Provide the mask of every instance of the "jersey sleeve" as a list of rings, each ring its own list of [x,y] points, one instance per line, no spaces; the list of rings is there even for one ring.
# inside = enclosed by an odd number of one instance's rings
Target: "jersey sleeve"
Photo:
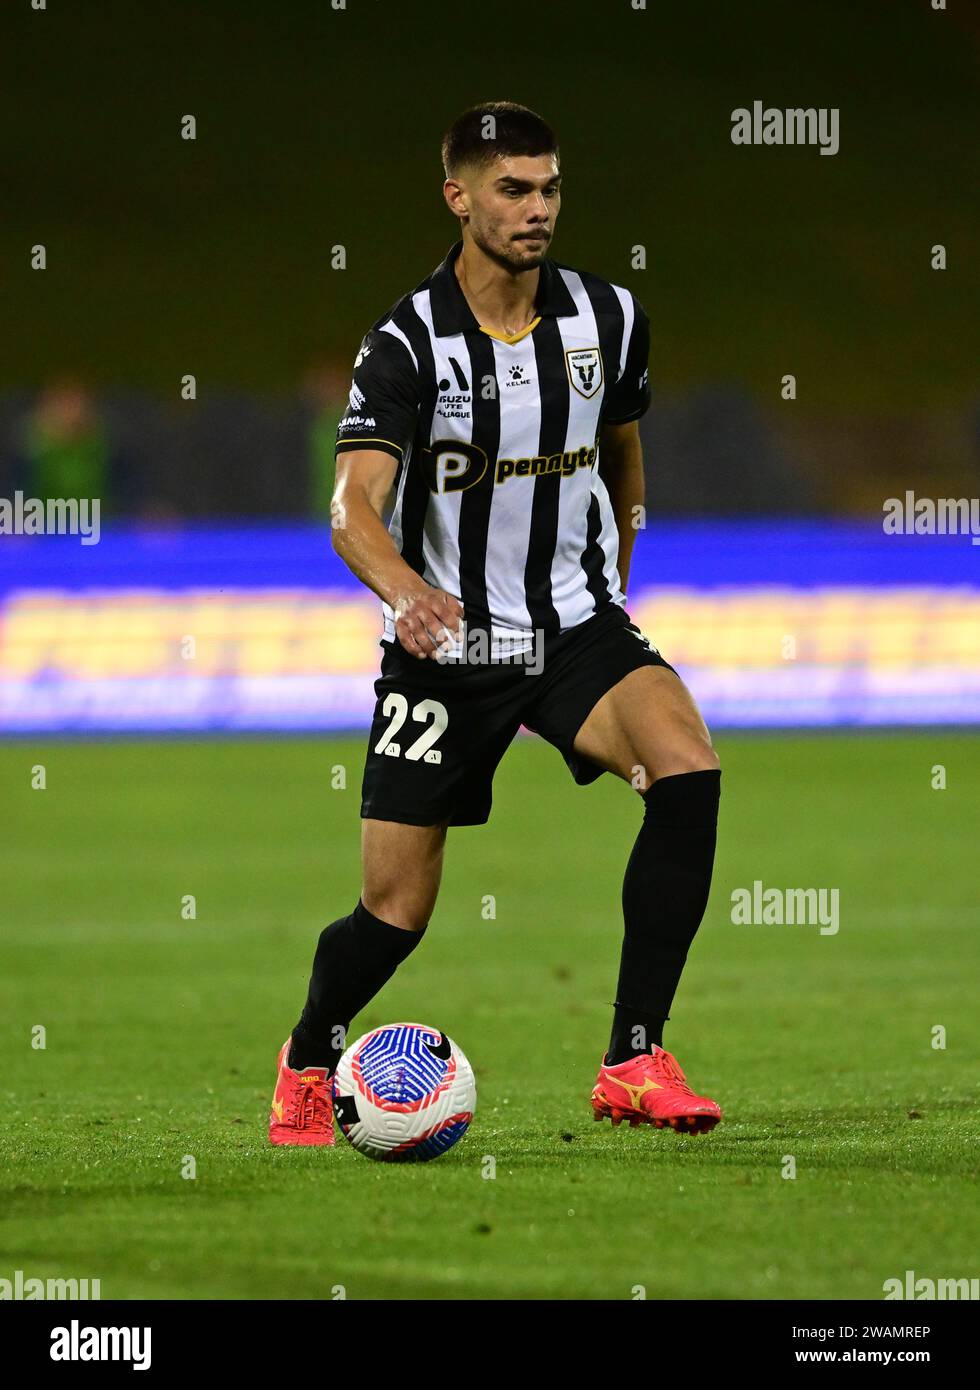
[[[641,418],[649,408],[651,397],[648,372],[648,362],[650,346],[650,332],[649,319],[639,302],[631,295],[633,310],[624,368],[619,378],[607,389],[603,404],[602,423],[613,424],[625,423]]]
[[[420,399],[418,371],[410,351],[402,341],[391,333],[373,328],[364,338],[354,363],[353,379],[347,406],[337,428],[335,453],[367,448],[381,450],[400,460],[416,429]]]

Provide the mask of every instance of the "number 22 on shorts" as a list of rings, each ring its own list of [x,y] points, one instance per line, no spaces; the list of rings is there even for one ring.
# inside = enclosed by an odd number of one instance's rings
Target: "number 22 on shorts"
[[[411,712],[412,720],[428,725],[405,751],[404,756],[408,761],[423,761],[434,764],[441,764],[441,751],[433,747],[448,726],[448,712],[441,702],[431,699],[425,699],[415,704]],[[408,717],[409,708],[407,699],[401,694],[392,691],[386,698],[382,707],[382,715],[390,717],[390,722],[376,744],[373,752],[397,757],[401,755],[401,745],[394,740]]]

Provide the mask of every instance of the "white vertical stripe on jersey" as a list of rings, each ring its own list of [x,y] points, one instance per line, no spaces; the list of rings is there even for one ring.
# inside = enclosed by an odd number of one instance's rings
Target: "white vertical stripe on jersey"
[[[457,597],[460,593],[459,523],[462,492],[439,493],[439,507],[430,506],[426,514],[422,545],[427,577],[433,585]],[[452,384],[451,391],[457,392],[456,380],[448,359],[452,355],[462,368],[473,391],[469,357],[464,335],[441,339],[434,334],[429,294],[426,289],[413,297],[413,305],[428,333],[433,354],[436,382],[447,377]],[[452,437],[469,442],[472,438],[472,417],[468,423],[453,420]],[[439,417],[437,400],[432,426],[432,443],[446,436],[439,426],[445,422]]]
[[[527,608],[524,575],[530,541],[531,508],[533,480],[512,478],[495,486],[489,522],[487,554],[494,562],[487,567],[487,592],[491,612],[505,612],[513,617],[514,624],[530,630],[531,616]],[[538,380],[533,334],[528,334],[517,343],[508,344],[490,336],[498,389],[501,442],[506,441],[506,453],[502,446],[501,456],[515,459],[535,456],[539,449],[541,414],[541,395]],[[525,384],[510,385],[512,368],[520,369]]]
[[[596,462],[591,470],[577,470],[574,476],[563,481],[560,494],[558,540],[552,572],[552,601],[559,615],[562,630],[587,620],[594,610],[592,593],[584,585],[581,558],[587,539],[587,522],[590,497],[598,477]],[[556,319],[564,347],[572,346],[584,335],[599,343],[598,329],[590,300],[579,275],[573,271],[561,270],[562,277],[576,304],[578,317]],[[604,382],[596,396],[586,399],[569,384],[569,412],[566,449],[572,449],[584,443],[591,447],[593,440],[593,422],[608,382]],[[606,574],[614,601],[618,591],[618,583]]]
[[[394,506],[388,524],[388,529],[398,549],[401,550],[403,538],[401,521],[404,494],[409,468],[412,462],[413,444],[409,443],[403,452]],[[381,331],[389,333],[403,343],[410,355],[417,371],[419,370],[419,365],[408,338],[396,324],[389,322],[381,326]],[[395,641],[394,613],[390,605],[383,601],[382,606],[384,628],[383,635],[385,640]]]
[[[613,601],[621,604],[625,602],[625,595],[620,585],[618,566],[619,535],[609,493],[599,472],[597,458],[593,473],[592,489],[599,503],[601,528],[598,541],[604,555],[603,573]]]
[[[400,550],[403,537],[401,523],[401,518],[404,489],[413,446],[409,444],[404,451],[394,506],[388,528]],[[407,336],[395,324],[388,322],[382,326],[381,331],[388,333],[400,341],[409,353],[418,372],[419,365]]]
[[[594,490],[599,501],[601,525],[599,540],[605,557],[603,572],[614,601],[625,603],[625,596],[620,586],[618,571],[618,531],[609,494],[596,466],[594,484]],[[617,285],[611,285],[623,311],[624,319],[623,335],[620,350],[618,381],[625,371],[628,352],[633,333],[635,316],[633,297],[629,291]]]
[[[615,285],[611,285],[623,311],[624,319],[623,336],[620,351],[619,369],[617,374],[616,381],[620,379],[625,371],[628,351],[632,336],[635,316],[632,296],[628,290]]]

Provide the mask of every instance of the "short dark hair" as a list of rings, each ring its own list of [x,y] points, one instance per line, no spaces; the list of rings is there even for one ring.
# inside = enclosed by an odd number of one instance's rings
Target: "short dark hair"
[[[505,101],[481,103],[466,110],[454,120],[443,139],[441,149],[443,165],[447,179],[453,177],[464,167],[487,165],[496,157],[554,155],[558,159],[558,145],[556,133],[542,118],[528,108],[517,103]],[[486,135],[485,117],[494,117],[495,133],[492,138]]]

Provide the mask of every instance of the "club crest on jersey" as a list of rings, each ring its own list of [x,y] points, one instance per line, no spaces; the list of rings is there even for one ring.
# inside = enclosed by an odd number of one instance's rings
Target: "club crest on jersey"
[[[601,354],[597,348],[567,350],[565,356],[568,375],[571,384],[579,394],[588,399],[596,394],[603,382],[603,374]]]

